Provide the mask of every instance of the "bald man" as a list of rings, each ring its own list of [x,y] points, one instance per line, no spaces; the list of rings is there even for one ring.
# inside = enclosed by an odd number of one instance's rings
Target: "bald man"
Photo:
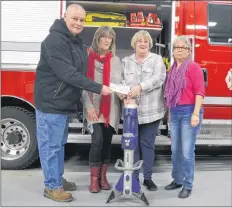
[[[37,139],[41,165],[43,170],[45,187],[44,192],[44,196],[59,202],[72,201],[72,194],[65,191],[71,191],[76,189],[75,183],[66,181],[63,177],[64,169],[64,145],[66,144],[68,135],[68,120],[69,114],[77,112],[77,104],[80,100],[82,89],[95,93],[105,95],[111,94],[111,90],[106,86],[94,82],[86,77],[87,65],[87,52],[83,43],[78,34],[81,33],[84,27],[86,12],[80,5],[73,4],[68,7],[63,19],[56,19],[49,31],[50,33],[41,44],[41,51],[40,60],[37,67],[34,94],[34,98],[36,110],[36,117]]]

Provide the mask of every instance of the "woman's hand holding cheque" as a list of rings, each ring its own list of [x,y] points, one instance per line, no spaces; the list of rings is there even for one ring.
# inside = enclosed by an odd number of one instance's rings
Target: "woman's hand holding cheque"
[[[126,94],[124,94],[118,93],[119,98],[122,100],[123,100],[124,104],[124,105],[131,104],[135,104],[136,102],[135,103],[135,99],[138,95],[139,97],[142,89],[141,85],[138,85],[134,87],[128,92],[127,96]]]
[[[129,93],[128,94],[129,99],[130,98],[134,98],[138,96],[140,96],[140,94],[142,89],[141,85],[136,85],[138,86],[133,87]]]

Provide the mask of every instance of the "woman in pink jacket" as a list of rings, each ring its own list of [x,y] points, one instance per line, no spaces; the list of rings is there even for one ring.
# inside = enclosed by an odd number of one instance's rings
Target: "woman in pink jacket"
[[[197,63],[191,60],[191,45],[189,39],[185,36],[179,36],[174,40],[173,47],[173,54],[175,61],[171,67],[167,80],[165,90],[165,96],[167,105],[170,110],[170,125],[171,139],[172,161],[173,166],[172,173],[173,182],[165,187],[166,190],[173,190],[183,186],[183,188],[179,194],[179,198],[187,198],[191,193],[194,178],[195,156],[195,143],[203,118],[203,113],[202,104],[205,93],[203,71]]]

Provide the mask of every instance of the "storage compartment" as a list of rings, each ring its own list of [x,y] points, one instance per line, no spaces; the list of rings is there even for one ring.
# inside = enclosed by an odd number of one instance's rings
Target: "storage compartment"
[[[116,34],[116,47],[117,49],[116,54],[121,58],[133,54],[133,49],[131,46],[131,40],[134,34],[140,30],[147,30],[150,34],[154,42],[154,46],[151,51],[165,56],[170,53],[167,51],[169,47],[161,48],[160,44],[167,46],[170,41],[171,25],[171,1],[157,1],[153,0],[147,1],[103,1],[67,1],[67,6],[73,3],[77,3],[83,6],[87,13],[85,27],[81,35],[86,45],[90,47],[95,32],[99,26],[111,26],[114,30]],[[155,43],[159,43],[156,47]]]

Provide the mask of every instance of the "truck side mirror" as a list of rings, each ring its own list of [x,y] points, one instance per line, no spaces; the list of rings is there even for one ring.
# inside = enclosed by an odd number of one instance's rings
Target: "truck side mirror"
[[[208,85],[208,70],[206,68],[202,68],[204,77],[204,84],[206,88]]]

